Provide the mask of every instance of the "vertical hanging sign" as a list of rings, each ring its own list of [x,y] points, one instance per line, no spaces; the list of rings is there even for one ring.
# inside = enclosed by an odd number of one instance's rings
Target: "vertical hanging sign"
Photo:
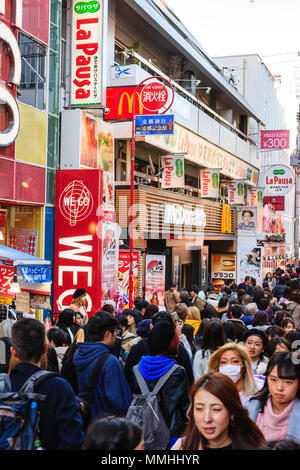
[[[72,0],[72,51],[71,90],[71,107],[90,106],[102,105],[102,78],[103,42],[103,21],[104,17],[103,13],[104,1],[100,0],[82,1]]]
[[[245,194],[244,182],[236,180],[237,181],[230,181],[229,185],[228,196],[228,203],[232,205],[243,205],[245,202],[244,198]]]
[[[247,202],[248,206],[253,207],[261,206],[263,203],[263,188],[249,188],[247,194]]]
[[[219,196],[220,169],[204,169],[200,171],[201,187],[201,197],[204,198],[218,198]]]

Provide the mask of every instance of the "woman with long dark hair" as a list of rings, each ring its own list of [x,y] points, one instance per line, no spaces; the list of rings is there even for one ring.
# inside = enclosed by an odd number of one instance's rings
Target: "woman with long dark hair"
[[[242,405],[237,391],[231,379],[224,374],[216,372],[204,375],[198,381],[194,383],[191,389],[191,398],[192,402],[188,412],[188,422],[182,437],[178,439],[171,450],[205,450],[212,449],[235,450],[257,450],[264,441],[264,437],[254,422],[250,420],[247,410]]]
[[[214,318],[207,324],[204,330],[203,335],[201,349],[197,351],[194,358],[193,365],[194,379],[196,380],[200,377],[207,372],[207,362],[212,353],[216,350],[221,346],[225,344],[227,340],[224,330],[222,322],[218,319]]]
[[[270,358],[266,372],[266,379],[263,388],[253,396],[246,401],[245,406],[249,413],[250,417],[257,425],[264,435],[266,441],[271,440],[279,440],[290,439],[297,443],[300,443],[300,366],[297,356],[288,352],[282,351],[275,354]]]

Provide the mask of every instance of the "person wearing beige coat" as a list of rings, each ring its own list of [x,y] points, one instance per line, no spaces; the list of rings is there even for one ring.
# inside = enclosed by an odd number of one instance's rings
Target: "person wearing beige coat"
[[[166,308],[168,313],[170,313],[174,312],[177,304],[181,302],[180,295],[176,290],[176,284],[172,283],[174,284],[171,284],[169,290],[165,292],[165,298],[164,296]]]

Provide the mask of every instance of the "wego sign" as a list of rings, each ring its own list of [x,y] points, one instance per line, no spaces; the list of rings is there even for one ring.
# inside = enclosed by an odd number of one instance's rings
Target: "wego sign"
[[[11,29],[2,21],[0,16],[0,41],[4,42],[9,51],[10,61],[10,71],[7,81],[2,80],[0,76],[0,103],[5,105],[7,109],[7,116],[10,116],[7,120],[7,127],[4,131],[0,131],[0,146],[8,146],[14,142],[18,135],[20,124],[20,116],[18,107],[15,96],[16,96],[16,86],[20,83],[21,75],[21,56],[16,37]],[[14,21],[17,27],[21,27],[22,5],[22,0],[16,0],[15,15]],[[5,15],[5,1],[3,7],[0,12]]]

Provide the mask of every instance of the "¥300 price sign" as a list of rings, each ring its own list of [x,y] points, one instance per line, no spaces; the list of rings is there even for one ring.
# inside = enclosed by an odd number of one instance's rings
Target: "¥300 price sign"
[[[289,139],[290,131],[288,130],[274,130],[272,131],[261,131],[261,150],[275,150],[288,149],[289,147]]]

